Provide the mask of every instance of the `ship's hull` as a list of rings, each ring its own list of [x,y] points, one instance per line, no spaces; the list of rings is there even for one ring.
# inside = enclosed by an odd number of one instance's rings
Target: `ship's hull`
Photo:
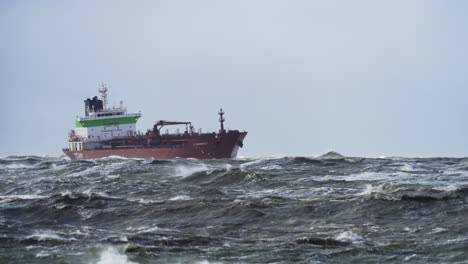
[[[158,159],[188,158],[205,159],[224,159],[235,158],[239,149],[242,145],[243,140],[247,133],[234,131],[221,136],[220,138],[212,137],[206,137],[187,139],[183,145],[167,146],[167,144],[157,145],[132,146],[126,145],[115,146],[110,148],[103,148],[85,149],[77,151],[72,151],[68,149],[63,150],[66,155],[72,160],[79,159],[94,159],[115,156],[127,158]]]

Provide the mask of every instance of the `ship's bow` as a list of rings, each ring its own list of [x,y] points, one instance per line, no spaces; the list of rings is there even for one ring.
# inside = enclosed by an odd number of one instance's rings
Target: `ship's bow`
[[[229,131],[225,134],[224,135],[220,135],[221,139],[219,145],[217,158],[236,158],[238,153],[239,148],[243,147],[243,142],[247,134],[247,132],[240,132],[236,130],[234,131]]]

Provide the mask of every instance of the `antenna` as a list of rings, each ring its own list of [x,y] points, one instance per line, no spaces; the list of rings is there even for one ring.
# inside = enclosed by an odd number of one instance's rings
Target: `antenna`
[[[101,85],[101,86],[98,91],[101,93],[101,97],[103,101],[103,109],[106,110],[107,104],[107,92],[108,90],[107,85],[102,82]]]
[[[219,121],[221,125],[220,133],[223,133],[221,134],[225,133],[224,126],[224,124],[223,124],[225,120],[226,119],[222,116],[225,114],[222,108],[221,108],[219,112],[218,111],[218,115],[221,117],[219,117]]]

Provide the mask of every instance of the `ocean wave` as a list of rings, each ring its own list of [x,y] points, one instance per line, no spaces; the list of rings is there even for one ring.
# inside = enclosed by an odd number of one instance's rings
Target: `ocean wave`
[[[382,159],[343,157],[305,157],[292,157],[225,160],[202,160],[188,159],[158,160],[108,159],[84,161],[45,157],[2,158],[0,164],[0,244],[2,261],[14,263],[17,258],[26,263],[65,263],[132,262],[191,263],[202,261],[234,263],[331,262],[351,262],[360,263],[382,257],[392,263],[400,263],[408,256],[424,254],[434,262],[451,262],[451,255],[467,246],[465,220],[467,216],[468,176],[466,159]],[[4,169],[8,164],[24,164],[31,167]],[[423,262],[427,258],[415,257],[409,259]]]
[[[451,199],[457,199],[465,197],[468,192],[468,187],[462,187],[448,191],[444,191],[429,187],[423,186],[418,186],[395,184],[384,183],[384,184],[373,185],[371,184],[367,184],[365,189],[360,195],[368,196],[374,199],[401,201],[429,202],[446,200]]]
[[[93,160],[100,161],[115,161],[120,160],[137,161],[143,161],[147,159],[141,158],[132,158],[124,157],[116,155],[112,155],[110,156],[99,158]]]
[[[6,164],[2,166],[1,167],[1,168],[10,170],[27,169],[35,168],[35,166],[34,164],[28,165],[30,164],[13,163],[11,164]]]
[[[191,200],[192,198],[186,195],[179,195],[175,196],[169,199],[171,201],[184,201]]]
[[[174,168],[174,175],[177,176],[182,177],[184,178],[203,171],[207,171],[210,169],[204,164],[197,164],[191,166],[179,165]]]
[[[94,191],[91,189],[90,189],[80,192],[76,192],[68,190],[61,192],[61,193],[50,196],[50,198],[54,199],[56,201],[66,202],[67,201],[74,201],[83,200],[87,201],[104,200],[108,200],[121,199],[123,198],[108,195],[104,192]]]
[[[49,196],[43,195],[25,194],[14,194],[12,195],[1,195],[0,198],[0,202],[4,202],[6,203],[16,201],[27,200],[44,199],[49,198]]]
[[[148,164],[159,165],[166,164],[170,164],[174,161],[170,160],[148,160],[146,161],[150,163]]]
[[[308,237],[304,237],[306,238],[300,238],[295,240],[295,243],[300,244],[310,244],[319,246],[330,247],[339,247],[348,246],[352,243],[345,241],[341,241],[336,239],[330,238],[309,237]]]
[[[145,225],[137,227],[135,227],[131,226],[126,228],[125,230],[128,231],[129,236],[130,236],[134,237],[135,235],[144,234],[161,234],[165,235],[171,233],[179,233],[179,231],[174,229],[166,228],[161,228],[154,224],[150,225]]]
[[[157,203],[162,203],[166,200],[162,199],[154,199],[139,197],[130,197],[125,199],[130,202],[136,202],[143,205],[147,205]]]
[[[293,157],[283,160],[288,166],[297,165],[307,165],[317,167],[332,167],[348,165],[352,166],[361,163],[364,159],[360,158],[346,157],[341,158],[337,156],[321,156],[316,158],[310,157]]]
[[[290,158],[290,164],[308,164],[319,165],[326,164],[326,162],[323,160],[314,158],[304,157],[292,157],[294,158]],[[335,164],[333,163],[327,163],[329,164]]]
[[[4,158],[0,158],[0,164],[4,162],[16,162],[20,161],[21,162],[25,162],[25,161],[33,163],[42,161],[48,158],[48,156],[42,156],[44,157],[38,156],[8,156]]]
[[[70,242],[76,240],[75,238],[68,238],[64,237],[64,234],[56,231],[50,230],[37,230],[32,234],[26,237],[25,240],[28,241],[33,240],[39,242],[49,241],[62,243],[65,242]]]
[[[239,168],[241,169],[245,169],[251,167],[255,167],[260,165],[264,165],[268,164],[272,161],[277,160],[277,159],[264,158],[260,158],[260,159],[251,160],[247,162],[240,164]]]
[[[346,158],[343,155],[335,151],[330,151],[326,153],[317,157],[317,159],[328,160],[343,160]]]
[[[250,172],[244,171],[238,168],[232,169],[218,169],[202,170],[195,172],[183,179],[184,182],[198,185],[216,187],[233,185],[240,184],[250,184],[261,181],[266,180],[259,174],[254,172]]]
[[[138,264],[138,262],[136,262],[129,260],[128,256],[126,256],[124,252],[120,252],[120,251],[113,247],[107,247],[101,251],[99,255],[99,259],[95,262],[93,263],[98,264]]]
[[[351,231],[345,231],[337,235],[335,239],[339,241],[345,242],[349,242],[356,243],[362,241],[363,239],[361,236]]]

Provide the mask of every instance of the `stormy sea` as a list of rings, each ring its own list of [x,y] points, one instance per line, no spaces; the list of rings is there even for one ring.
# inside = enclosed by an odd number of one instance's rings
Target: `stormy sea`
[[[0,263],[83,263],[87,264],[172,263],[377,263],[468,263],[468,158],[370,158],[348,157],[332,152],[318,157],[295,157],[201,161],[193,159],[156,160],[123,159],[118,157],[87,161],[71,161],[63,157],[12,156],[0,158]]]

